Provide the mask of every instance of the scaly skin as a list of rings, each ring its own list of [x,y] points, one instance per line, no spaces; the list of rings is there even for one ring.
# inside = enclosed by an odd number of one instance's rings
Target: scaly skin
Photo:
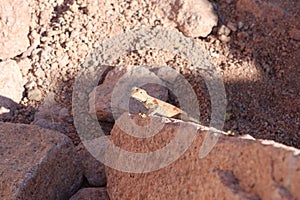
[[[151,116],[155,114],[170,118],[179,115],[181,120],[196,122],[194,123],[200,124],[198,119],[193,118],[188,116],[188,114],[182,110],[170,104],[155,98],[147,94],[147,92],[143,89],[137,87],[133,87],[131,91],[131,97],[137,100],[143,104],[148,110],[148,114],[143,114],[140,116],[144,117]],[[231,136],[233,136],[236,134],[233,132],[227,132],[227,133],[216,129],[212,127],[208,127],[204,129],[201,130],[206,130],[211,131],[215,133],[218,133]]]
[[[157,114],[162,116],[171,118],[172,117],[181,115],[180,116],[181,120],[191,121],[199,124],[199,120],[197,120],[193,118],[188,116],[187,113],[180,109],[170,104],[155,98],[147,94],[147,92],[143,89],[137,87],[133,87],[131,91],[131,97],[137,100],[143,104],[148,110],[148,113],[141,116],[153,116],[151,115]]]

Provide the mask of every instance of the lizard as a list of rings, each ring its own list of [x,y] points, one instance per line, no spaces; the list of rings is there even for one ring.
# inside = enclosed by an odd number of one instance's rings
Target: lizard
[[[186,121],[190,121],[196,123],[200,125],[200,121],[194,118],[189,116],[186,112],[177,107],[173,105],[151,96],[144,89],[137,87],[132,87],[130,96],[135,99],[142,103],[148,110],[149,111],[145,114],[140,114],[143,118],[157,114],[164,117],[170,118],[174,117],[179,116],[180,119]],[[218,132],[223,134],[232,136],[235,135],[232,131],[227,133],[222,131],[220,131],[214,128],[211,127],[206,130],[213,130],[214,132]]]
[[[142,117],[152,116],[156,114],[160,115],[161,116],[170,118],[179,116],[179,118],[186,121],[190,121],[195,123],[200,124],[199,120],[189,116],[186,112],[180,109],[173,105],[151,96],[145,90],[138,87],[133,87],[131,90],[131,97],[137,100],[143,104],[148,110],[149,111],[145,114],[141,114]]]

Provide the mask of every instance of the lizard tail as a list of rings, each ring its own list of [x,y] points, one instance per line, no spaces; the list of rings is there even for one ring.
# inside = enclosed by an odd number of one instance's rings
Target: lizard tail
[[[200,124],[199,120],[196,119],[192,117],[185,115],[181,115],[180,118],[181,120],[186,121],[190,121],[195,123]]]

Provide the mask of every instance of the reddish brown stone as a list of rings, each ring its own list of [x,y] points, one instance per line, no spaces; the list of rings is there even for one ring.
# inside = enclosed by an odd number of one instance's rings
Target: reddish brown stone
[[[76,151],[70,139],[64,135],[48,129],[43,129],[37,126],[20,124],[0,123],[0,153],[1,157],[0,168],[0,199],[68,199],[74,192],[78,190],[82,180],[81,166],[76,157]]]
[[[109,197],[107,193],[106,188],[84,188],[80,190],[69,199],[71,200],[109,200]]]
[[[81,164],[82,162],[83,174],[84,176],[87,180],[89,184],[89,185],[98,187],[101,186],[105,186],[106,184],[106,177],[104,168],[104,164],[102,163],[98,160],[94,158],[82,144],[81,144],[76,147]]]
[[[187,151],[174,162],[167,166],[161,169],[147,173],[127,173],[106,167],[107,179],[107,185],[109,196],[113,199],[225,199],[300,199],[300,194],[299,190],[300,186],[300,151],[294,148],[279,144],[272,141],[262,140],[247,139],[225,136],[221,135],[217,144],[207,156],[202,159],[199,158],[199,151],[204,139],[209,133],[198,130],[196,138]],[[147,152],[156,151],[172,141],[176,130],[179,124],[184,126],[183,132],[188,135],[188,123],[179,123],[166,123],[164,129],[152,138],[143,139],[131,137],[116,126],[113,128],[111,138],[114,143],[121,148],[133,152]],[[124,158],[120,165],[126,165]]]

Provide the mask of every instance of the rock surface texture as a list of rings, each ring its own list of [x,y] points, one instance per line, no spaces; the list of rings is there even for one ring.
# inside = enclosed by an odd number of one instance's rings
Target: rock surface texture
[[[0,62],[0,96],[5,97],[17,103],[19,103],[22,97],[22,94],[24,90],[22,83],[22,75],[20,71],[19,67],[16,62],[12,60],[10,60],[6,61]]]
[[[70,139],[60,133],[34,126],[20,124],[0,123],[0,152],[1,156],[0,171],[1,176],[0,187],[0,199],[67,199],[78,190],[82,180],[82,174],[80,165],[77,159],[75,149]]]
[[[71,200],[109,200],[109,197],[107,193],[106,188],[84,188],[80,190],[69,199]]]
[[[29,45],[29,41],[26,35],[29,33],[30,17],[30,13],[27,1],[9,0],[4,0],[0,2],[0,36],[1,34],[0,41],[0,59],[6,59],[14,57],[20,54],[26,50]]]
[[[34,120],[32,123],[33,125],[37,125],[43,128],[46,128],[61,132],[61,133],[65,133],[70,132],[72,128],[68,126],[66,122],[72,122],[72,118],[65,107],[63,107],[56,102],[54,93],[49,93],[42,104],[39,107],[38,111],[35,113]]]
[[[81,144],[76,147],[79,159],[80,159],[81,164],[83,172],[84,177],[86,178],[89,185],[94,187],[105,186],[106,184],[106,177],[104,168],[104,164],[94,158],[87,150],[82,144]]]
[[[221,135],[218,142],[207,156],[199,160],[199,151],[204,139],[208,133],[204,131],[198,130],[196,137],[187,151],[176,160],[169,165],[158,170],[147,173],[128,173],[120,171],[107,167],[106,170],[108,182],[107,189],[111,199],[223,199],[300,199],[300,194],[299,190],[300,186],[300,151],[271,141],[229,137]],[[180,124],[185,127],[182,134],[191,134],[186,130],[192,130],[187,127],[194,125],[181,122],[175,123],[166,123],[164,128],[155,136],[147,139],[131,137],[116,126],[113,128],[111,139],[118,146],[132,152],[150,152],[161,148],[172,141],[178,132],[175,134]],[[121,161],[121,155],[119,158],[119,165],[126,165],[126,160]],[[155,160],[153,160],[150,164],[155,164]]]

